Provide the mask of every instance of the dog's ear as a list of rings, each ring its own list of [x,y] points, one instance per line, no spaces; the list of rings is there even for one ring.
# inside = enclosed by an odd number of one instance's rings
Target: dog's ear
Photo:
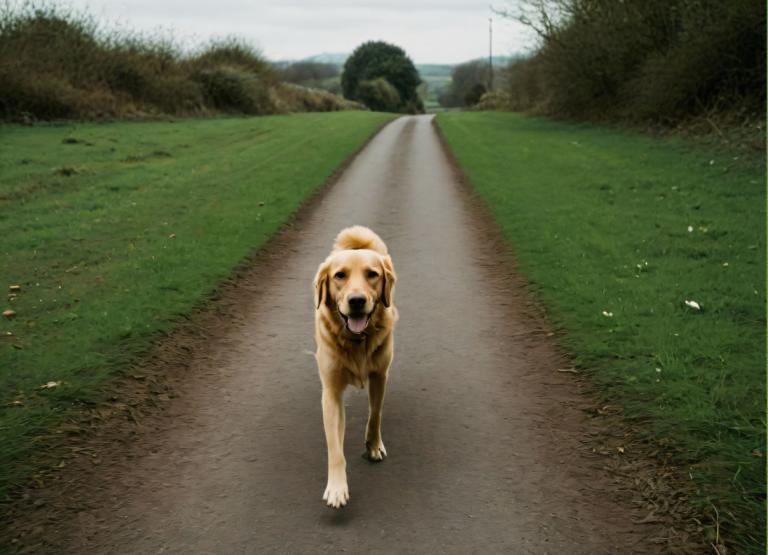
[[[389,307],[393,301],[394,287],[396,281],[396,277],[390,256],[387,255],[382,257],[383,273],[383,279],[381,299],[382,302],[385,307]]]
[[[327,297],[329,293],[329,279],[330,261],[326,260],[319,267],[313,282],[315,291],[315,304],[317,310],[323,302],[327,302]]]

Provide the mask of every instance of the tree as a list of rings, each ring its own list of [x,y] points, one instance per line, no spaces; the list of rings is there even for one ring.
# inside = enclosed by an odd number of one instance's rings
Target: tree
[[[475,104],[486,90],[485,84],[489,79],[489,70],[487,62],[480,60],[474,60],[456,66],[453,71],[451,83],[447,89],[439,96],[439,101],[442,106],[449,107],[456,107]]]
[[[343,95],[349,99],[365,102],[361,95],[361,86],[363,82],[376,80],[380,78],[384,80],[393,87],[399,96],[399,103],[395,111],[423,111],[423,106],[417,92],[417,88],[422,81],[412,61],[400,47],[382,41],[369,41],[357,47],[345,64],[341,79]]]
[[[487,91],[486,86],[482,83],[478,83],[480,82],[474,84],[466,94],[465,93],[464,100],[465,106],[472,106],[476,105]]]

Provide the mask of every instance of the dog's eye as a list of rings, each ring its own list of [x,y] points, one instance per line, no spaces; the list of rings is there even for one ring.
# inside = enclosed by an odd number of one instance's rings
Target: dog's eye
[[[337,273],[333,276],[337,279],[342,280],[346,278],[346,273],[342,271],[338,271],[340,272],[335,272]]]
[[[378,277],[379,275],[376,271],[370,270],[367,272],[367,276],[369,279],[373,279]]]

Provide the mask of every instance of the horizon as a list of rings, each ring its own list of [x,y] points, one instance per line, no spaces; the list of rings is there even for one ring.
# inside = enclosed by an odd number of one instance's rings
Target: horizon
[[[412,3],[399,0],[388,2],[374,0],[361,5],[350,0],[335,0],[321,5],[311,0],[265,1],[256,6],[236,0],[222,0],[214,4],[206,0],[169,0],[159,3],[148,0],[71,0],[56,4],[65,8],[70,7],[91,14],[101,25],[152,34],[169,32],[184,47],[232,36],[243,39],[257,47],[266,58],[274,62],[297,61],[325,54],[349,54],[362,43],[371,40],[382,40],[402,47],[415,64],[453,65],[488,56],[488,19],[493,18],[493,57],[514,56],[529,52],[536,42],[530,31],[520,24],[497,16],[486,1],[466,0],[449,0],[439,3],[434,0],[422,0]],[[496,5],[504,6],[504,0]]]

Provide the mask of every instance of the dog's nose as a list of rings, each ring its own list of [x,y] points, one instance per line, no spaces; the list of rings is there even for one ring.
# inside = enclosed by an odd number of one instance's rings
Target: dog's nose
[[[366,302],[366,296],[353,296],[348,298],[348,302],[349,306],[352,311],[361,311],[364,309]]]

